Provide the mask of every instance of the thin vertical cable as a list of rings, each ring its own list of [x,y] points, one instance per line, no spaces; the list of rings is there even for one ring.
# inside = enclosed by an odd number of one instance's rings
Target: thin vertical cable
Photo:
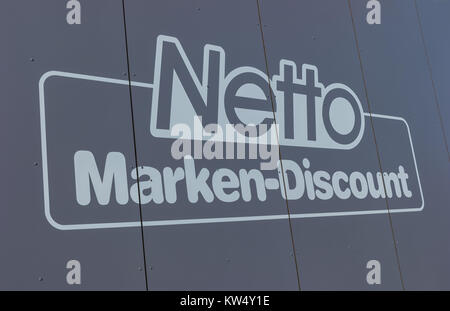
[[[133,138],[134,152],[134,157],[136,170],[137,180],[138,203],[139,207],[140,223],[140,227],[142,247],[143,255],[144,269],[145,279],[146,291],[148,291],[148,283],[147,266],[145,246],[144,232],[143,223],[142,209],[140,192],[140,180],[137,151],[136,138],[135,124],[134,119],[134,113],[132,97],[131,81],[130,68],[129,56],[128,41],[127,33],[126,20],[125,5],[124,0],[122,0],[122,6],[124,29],[127,64],[128,84],[130,104],[131,117]]]
[[[429,56],[423,31],[422,25],[418,8],[416,0],[414,0],[415,7],[419,28],[422,42],[427,63],[427,66],[432,86],[435,103],[439,118],[441,130],[443,135],[444,142],[446,149],[448,157],[448,161],[450,161],[450,155],[447,138],[443,119],[437,94],[437,88],[436,88],[433,76],[431,63],[429,59]]]
[[[374,125],[373,123],[372,112],[369,99],[367,85],[365,77],[365,74],[360,53],[359,43],[357,37],[356,28],[355,24],[351,5],[350,0],[347,0],[352,24],[353,31],[358,57],[362,79],[364,87],[365,95],[366,100],[370,116],[370,122],[372,130],[372,134],[374,141],[378,163],[381,175],[384,176],[382,167],[380,154],[375,133]],[[405,290],[405,287],[401,268],[399,255],[396,238],[391,215],[387,196],[385,196],[385,200],[391,233],[394,246],[395,254],[399,273],[402,289]],[[382,181],[384,192],[386,194],[386,187],[384,178],[383,176]]]
[[[273,95],[271,89],[270,80],[270,76],[268,64],[266,48],[262,26],[262,22],[260,10],[259,0],[256,0],[258,12],[259,26],[261,34],[262,43],[264,54],[265,61],[266,73],[268,77],[268,82],[270,98],[271,102],[276,134],[278,146],[279,146],[279,150],[280,166],[283,183],[283,185],[285,196],[286,207],[288,216],[288,220],[294,257],[296,270],[297,282],[299,291],[301,291],[301,288],[299,272],[299,267],[296,254],[295,241],[293,236],[293,232],[291,220],[291,216],[289,207],[286,187],[285,174],[284,172],[280,145],[279,140],[275,111],[273,99]]]

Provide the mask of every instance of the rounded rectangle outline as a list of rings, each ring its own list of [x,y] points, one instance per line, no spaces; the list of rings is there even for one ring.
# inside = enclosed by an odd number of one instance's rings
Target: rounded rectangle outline
[[[125,85],[129,85],[129,81],[82,74],[58,71],[48,71],[42,75],[39,81],[39,95],[40,117],[41,142],[43,182],[45,216],[48,222],[55,228],[61,230],[103,229],[112,228],[141,227],[141,221],[104,223],[80,224],[72,224],[66,225],[58,223],[52,218],[50,210],[49,194],[47,152],[45,109],[45,99],[44,90],[45,82],[48,78],[53,76],[70,78]],[[364,116],[369,117],[381,118],[400,121],[406,125],[418,181],[422,203],[419,208],[409,208],[388,210],[388,209],[379,210],[336,212],[312,213],[305,213],[291,214],[290,218],[306,218],[365,215],[408,212],[416,212],[424,210],[424,198],[416,160],[415,153],[409,126],[406,120],[400,117],[364,112]],[[211,218],[204,218],[169,220],[142,221],[143,226],[160,226],[173,225],[194,224],[217,223],[255,221],[288,219],[289,214],[280,214],[278,215],[252,216],[242,216]],[[148,88],[152,88],[153,84],[131,81],[131,86]]]

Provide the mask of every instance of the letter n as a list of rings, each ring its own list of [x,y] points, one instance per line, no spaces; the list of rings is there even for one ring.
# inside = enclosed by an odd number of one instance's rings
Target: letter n
[[[166,130],[170,129],[170,123],[171,113],[173,109],[179,113],[185,113],[180,111],[178,107],[172,107],[172,99],[177,98],[176,93],[173,97],[175,77],[177,77],[194,110],[197,115],[202,117],[203,122],[203,126],[210,124],[217,124],[218,111],[219,89],[220,78],[223,73],[222,66],[222,58],[223,50],[219,47],[210,45],[206,45],[204,49],[204,53],[202,82],[200,82],[180,43],[176,38],[160,35],[157,40],[157,47],[155,65],[155,93],[153,97],[152,105],[157,105],[156,124],[156,129]]]

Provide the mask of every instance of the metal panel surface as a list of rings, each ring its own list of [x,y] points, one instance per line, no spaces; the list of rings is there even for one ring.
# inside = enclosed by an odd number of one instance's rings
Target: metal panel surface
[[[441,289],[448,288],[448,272],[445,267],[448,260],[449,250],[446,240],[448,233],[448,227],[445,223],[449,198],[449,170],[447,153],[442,138],[438,112],[436,108],[432,85],[427,66],[427,61],[420,32],[420,26],[414,1],[386,1],[383,6],[385,12],[382,23],[373,27],[355,18],[356,29],[367,88],[369,101],[374,112],[402,117],[409,126],[410,132],[423,191],[423,210],[418,213],[392,213],[392,221],[395,232],[405,288],[410,290],[425,289]],[[407,144],[405,136],[402,144],[381,138],[387,135],[395,135],[398,130],[390,125],[383,125],[377,120],[374,124],[383,170],[391,170],[394,164],[392,160],[398,156],[398,149],[404,150]],[[366,9],[357,1],[351,1],[354,17]],[[393,211],[401,206],[399,200],[394,196],[387,201]]]
[[[450,178],[449,163],[449,123],[450,41],[448,37],[450,1],[446,0],[108,0],[44,0],[39,1],[5,0],[0,11],[0,74],[0,290],[441,290],[450,288],[448,211]],[[81,268],[81,284],[76,284],[77,263]],[[382,19],[373,21],[378,5]],[[380,263],[380,280],[373,272]]]
[[[273,77],[272,86],[276,91],[277,113],[277,122],[286,126],[285,132],[289,132],[287,117],[294,111],[292,138],[306,136],[313,141],[323,140],[330,128],[325,118],[337,118],[333,109],[338,109],[349,115],[347,123],[357,128],[357,114],[361,113],[360,118],[361,138],[354,138],[356,142],[353,147],[342,150],[328,147],[320,148],[293,148],[289,146],[281,146],[282,159],[293,161],[303,170],[296,180],[303,179],[305,183],[302,197],[293,195],[289,203],[302,287],[307,290],[342,290],[401,289],[401,285],[385,200],[381,197],[376,198],[368,188],[367,174],[371,174],[375,189],[381,186],[376,176],[380,171],[360,71],[352,28],[350,13],[346,1],[283,1],[283,5],[269,1],[260,1],[264,36],[270,73]],[[370,260],[377,260],[381,263],[383,280],[377,288],[366,283],[367,264]],[[316,177],[330,185],[339,174],[345,174],[344,178],[331,188],[316,181]],[[360,109],[354,111],[348,108],[352,98],[360,103]],[[341,128],[343,134],[352,135],[349,129]],[[352,178],[362,176],[364,185]],[[315,110],[309,115],[309,100]],[[355,180],[351,193],[348,186]],[[339,189],[344,189],[345,194],[339,194]],[[288,99],[293,106],[287,108]],[[308,136],[315,131],[315,137]],[[337,123],[331,127],[339,128]]]
[[[99,205],[97,194],[92,190],[76,192],[75,172],[92,164],[90,154],[95,160],[100,178],[117,163],[117,157],[111,157],[109,169],[104,167],[109,152],[121,152],[130,166],[134,160],[128,81],[124,74],[127,70],[121,1],[85,2],[82,25],[68,25],[66,21],[67,10],[63,1],[8,1],[2,4],[7,10],[1,10],[1,37],[7,40],[0,53],[2,62],[7,67],[1,78],[1,175],[0,244],[2,249],[0,271],[2,289],[36,290],[51,289],[56,290],[97,289],[146,290],[143,264],[143,251],[139,228],[109,229],[90,229],[89,224],[114,220],[125,221],[130,218],[139,219],[138,204],[132,203]],[[67,265],[70,260],[77,260],[81,266],[81,284],[68,285],[66,277],[73,268],[72,264]],[[97,80],[90,77],[102,77],[121,80],[120,85]],[[80,180],[89,186],[89,177],[80,175]]]
[[[163,114],[168,105],[172,105],[171,126],[185,122],[195,122],[190,99],[182,96],[193,96],[197,89],[189,84],[192,76],[197,77],[204,91],[214,92],[215,87],[223,88],[225,84],[219,75],[230,76],[231,71],[243,66],[253,66],[262,70],[264,65],[264,57],[259,29],[256,3],[251,1],[187,1],[182,3],[175,1],[161,1],[153,3],[145,1],[126,1],[127,32],[129,40],[130,68],[136,81],[154,84],[152,89],[133,88],[133,104],[136,110],[135,118],[139,167],[145,180],[156,178],[156,183],[142,190],[141,198],[144,224],[148,272],[150,289],[183,289],[294,290],[298,289],[286,208],[278,190],[266,190],[260,179],[244,182],[239,171],[249,172],[254,169],[259,178],[278,178],[275,169],[263,174],[259,169],[261,161],[257,159],[206,159],[203,154],[193,160],[176,160],[170,151],[176,139],[159,136],[151,126],[160,127],[154,121],[162,119],[157,113]],[[158,183],[171,182],[162,170],[180,170],[184,176],[176,186],[176,198],[169,198],[172,188],[164,183],[164,197],[157,197]],[[232,175],[233,180],[239,178],[238,185],[232,184],[224,196],[220,194],[218,171]],[[177,76],[171,80],[164,75],[165,70],[170,71],[172,63],[176,63]],[[161,90],[172,82],[174,91],[168,101]],[[196,197],[194,187],[204,185],[205,191]],[[190,75],[183,72],[187,62],[191,65]],[[200,173],[207,177],[205,184],[198,182]],[[263,78],[261,92],[266,92],[267,79]],[[223,106],[219,102],[218,115],[224,116]],[[244,198],[245,185],[250,187],[248,193],[251,197]],[[189,173],[187,165],[195,165],[195,171]],[[198,142],[202,148],[206,145],[196,139],[192,146]],[[161,97],[157,100],[154,94],[155,89]],[[268,99],[262,106],[271,107]],[[196,104],[205,105],[197,98]],[[205,80],[205,69],[209,80]],[[224,154],[228,146],[223,146]],[[177,84],[181,79],[184,84]]]

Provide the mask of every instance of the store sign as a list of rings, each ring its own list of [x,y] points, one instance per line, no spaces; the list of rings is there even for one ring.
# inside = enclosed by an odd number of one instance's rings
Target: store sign
[[[177,38],[160,35],[157,39],[154,76],[153,83],[131,82],[132,90],[151,89],[149,115],[137,115],[135,122],[147,122],[148,138],[156,141],[155,152],[167,154],[166,164],[152,165],[152,159],[140,158],[139,169],[134,168],[122,149],[99,154],[92,147],[83,146],[82,137],[77,137],[76,148],[67,160],[67,166],[73,167],[73,178],[61,175],[58,180],[50,181],[48,171],[52,164],[48,160],[47,131],[59,131],[46,125],[46,106],[63,104],[48,101],[48,92],[55,92],[56,88],[47,88],[47,83],[57,80],[58,90],[82,94],[104,93],[103,88],[128,87],[129,81],[74,73],[50,71],[42,75],[39,83],[45,212],[47,220],[56,228],[65,230],[127,227],[140,226],[140,219],[123,221],[116,212],[118,207],[140,202],[149,215],[155,210],[176,208],[169,218],[154,217],[142,220],[145,226],[284,219],[288,217],[286,213],[269,214],[256,206],[274,196],[294,202],[290,207],[291,218],[361,215],[387,213],[385,198],[392,202],[390,212],[409,212],[423,210],[424,202],[409,124],[403,118],[364,112],[359,98],[350,87],[338,82],[327,85],[321,83],[320,76],[326,74],[316,66],[283,59],[279,61],[279,71],[270,77],[260,69],[248,66],[228,68],[225,48],[209,44],[204,45],[202,75],[198,76],[188,55]],[[365,158],[368,153],[375,152],[370,124],[370,117],[389,131],[389,139],[395,145],[407,144],[408,148],[401,148],[384,160],[383,174]],[[72,197],[67,197],[71,210],[67,213],[58,212],[57,220],[53,215],[61,206],[50,204],[51,182],[65,182],[74,189]],[[200,204],[211,206],[204,216],[187,217],[186,210]],[[90,209],[95,210],[96,217],[90,221],[89,216],[78,217],[76,222],[66,216],[80,213],[88,215]],[[228,163],[243,161],[260,164],[248,169]],[[95,103],[82,102],[79,109],[90,109]],[[158,147],[156,142],[171,141],[170,147]],[[216,202],[226,203],[232,206],[225,211]],[[185,209],[180,217],[173,216],[177,209]],[[140,178],[140,196],[138,196],[137,173]],[[105,217],[99,215],[98,207],[103,207],[102,212]],[[95,83],[95,87],[83,88]],[[112,204],[117,207],[107,209]]]

